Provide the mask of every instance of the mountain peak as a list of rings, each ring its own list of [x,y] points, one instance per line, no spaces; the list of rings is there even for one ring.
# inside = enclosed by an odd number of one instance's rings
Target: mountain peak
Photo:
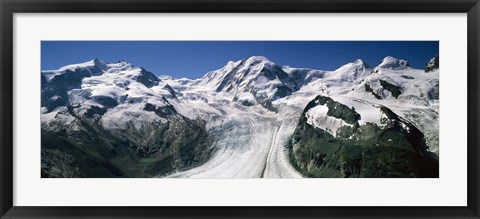
[[[352,66],[358,68],[371,68],[370,65],[367,64],[364,60],[360,59],[357,59],[353,62],[349,63],[343,66],[351,65],[349,66]]]
[[[357,69],[361,69],[368,68],[370,67],[361,59],[357,59],[353,62],[348,63],[344,65],[343,65],[336,70],[334,71],[349,71]]]
[[[276,64],[267,58],[268,57],[262,56],[252,56],[248,58],[243,60],[243,64],[244,63],[247,65],[253,65],[262,63],[267,64]]]
[[[252,56],[247,58],[246,58],[236,61],[228,61],[226,65],[219,69],[214,71],[209,72],[202,78],[223,77],[220,75],[224,75],[227,74],[235,69],[242,69],[240,68],[248,69],[259,64],[265,64],[272,65],[276,64],[274,63],[264,56]]]
[[[434,58],[430,59],[428,63],[427,61],[425,68],[425,72],[428,73],[433,71],[437,69],[439,69],[439,55],[437,54]]]
[[[128,64],[130,63],[123,59],[121,59],[117,61],[117,64],[125,64],[123,65]]]
[[[269,62],[273,62],[271,61],[266,57],[264,56],[252,56],[246,59],[249,61],[260,61]]]
[[[389,59],[393,60],[397,60],[399,59],[392,56],[386,56],[386,58],[385,56],[383,60],[391,60]]]
[[[366,63],[361,59],[356,59],[353,63],[353,64],[358,65],[366,65]]]
[[[369,71],[365,71],[370,68],[362,59],[356,59],[355,61],[347,64],[343,65],[334,71],[334,73],[335,77],[340,78],[344,80],[355,80],[359,77],[368,73],[369,73]]]
[[[100,68],[101,69],[106,69],[107,67],[107,65],[108,63],[97,58],[94,59],[90,62],[93,62],[93,66],[96,66]]]
[[[400,59],[390,56],[386,56],[379,65],[378,67],[382,68],[393,69],[403,69],[409,67],[409,62],[405,60]]]

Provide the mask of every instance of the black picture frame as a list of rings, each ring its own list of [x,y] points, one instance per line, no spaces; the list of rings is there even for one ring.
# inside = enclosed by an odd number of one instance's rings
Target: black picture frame
[[[0,131],[1,146],[0,155],[0,218],[151,218],[343,218],[479,218],[479,145],[478,118],[479,96],[479,45],[480,5],[478,0],[341,0],[334,1],[328,0],[197,0],[78,0],[0,0],[1,16],[0,67],[1,96]],[[467,13],[468,20],[468,136],[468,206],[464,207],[306,207],[166,207],[25,207],[13,206],[13,141],[13,76],[13,13],[48,13],[118,13],[155,13],[190,12],[197,13],[243,13],[247,12],[284,13],[410,13],[418,12],[427,13]]]

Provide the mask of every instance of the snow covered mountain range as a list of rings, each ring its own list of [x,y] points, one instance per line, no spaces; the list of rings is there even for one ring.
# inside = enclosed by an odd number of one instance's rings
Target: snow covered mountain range
[[[438,56],[429,61],[424,69],[413,69],[407,61],[387,56],[374,68],[359,59],[331,71],[281,66],[260,55],[236,61],[231,61],[220,69],[206,73],[204,77],[195,80],[165,76],[156,77],[153,73],[124,61],[110,63],[96,59],[84,63],[68,65],[57,70],[42,70],[41,114],[42,126],[42,177],[183,177],[206,178],[261,178],[336,177],[438,177],[439,63]]]

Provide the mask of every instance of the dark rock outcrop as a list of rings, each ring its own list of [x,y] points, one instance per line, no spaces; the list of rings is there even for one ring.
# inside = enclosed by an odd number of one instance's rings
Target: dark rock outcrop
[[[428,62],[426,63],[425,70],[426,73],[432,72],[434,70],[439,69],[439,55],[437,55]]]
[[[341,177],[369,177],[378,178],[401,177],[439,177],[439,171],[438,156],[428,151],[428,147],[425,142],[423,133],[414,126],[384,106],[379,109],[384,115],[381,125],[370,123],[359,125],[355,119],[357,112],[352,109],[337,102],[327,97],[318,96],[307,105],[300,119],[289,144],[291,162],[296,169],[306,176],[311,177],[326,177],[330,178]],[[340,127],[335,136],[308,123],[305,114],[309,109],[319,104],[329,106],[328,115],[347,121],[348,117],[352,119],[348,123],[354,122],[354,125]]]

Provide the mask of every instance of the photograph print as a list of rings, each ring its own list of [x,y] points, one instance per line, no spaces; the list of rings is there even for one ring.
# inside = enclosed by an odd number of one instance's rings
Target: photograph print
[[[205,179],[288,178],[439,178],[439,41],[41,41],[41,178],[201,178]]]

